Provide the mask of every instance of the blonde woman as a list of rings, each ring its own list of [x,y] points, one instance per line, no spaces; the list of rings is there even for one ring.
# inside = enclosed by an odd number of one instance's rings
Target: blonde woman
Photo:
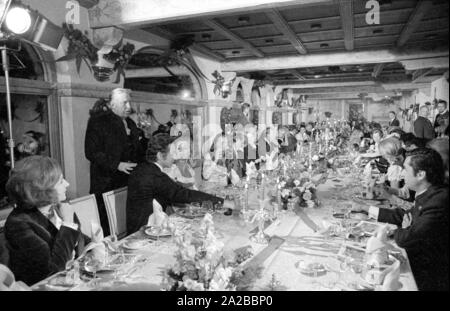
[[[403,171],[404,153],[404,149],[402,148],[402,144],[400,140],[394,137],[390,137],[385,139],[380,142],[378,148],[381,156],[386,159],[389,163],[389,167],[386,174],[386,178],[390,183],[390,187],[396,189],[400,189],[400,181],[403,180],[402,171]]]

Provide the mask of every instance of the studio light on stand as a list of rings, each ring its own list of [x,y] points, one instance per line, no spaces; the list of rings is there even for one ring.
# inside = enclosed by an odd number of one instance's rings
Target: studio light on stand
[[[14,143],[12,129],[12,115],[9,76],[9,72],[10,68],[8,51],[18,51],[7,47],[7,41],[23,41],[46,50],[56,51],[63,37],[64,33],[62,29],[54,24],[38,12],[24,5],[20,1],[6,0],[0,0],[0,45],[2,64],[5,76],[6,96],[7,112],[9,135],[8,144],[10,155],[11,168],[14,168]]]

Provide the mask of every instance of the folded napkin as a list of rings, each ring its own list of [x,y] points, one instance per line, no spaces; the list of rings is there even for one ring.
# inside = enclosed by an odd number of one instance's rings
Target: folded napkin
[[[376,232],[367,242],[366,250],[366,254],[368,255],[367,261],[367,265],[378,267],[385,264],[388,260],[388,250],[390,246],[388,242],[387,243],[388,226],[384,226]]]
[[[231,181],[233,185],[235,185],[239,184],[240,180],[240,177],[239,176],[234,169],[231,169],[230,176],[231,174]]]
[[[164,212],[163,211],[162,207],[154,198],[153,201],[153,212],[149,217],[148,221],[147,226],[156,227],[162,227],[167,223],[168,215]]]
[[[91,242],[88,246],[92,251],[93,258],[101,262],[104,262],[106,257],[106,246],[103,242],[104,238],[104,235],[101,227],[98,223],[94,222],[91,222]]]
[[[400,261],[396,260],[395,263],[388,268],[384,271],[385,275],[384,280],[382,286],[382,291],[395,291],[399,290],[402,286],[402,284],[399,280],[400,274]]]
[[[31,289],[24,283],[20,281],[16,282],[15,279],[14,274],[11,272],[9,268],[1,264],[0,265],[0,291],[30,291]]]
[[[249,178],[256,176],[257,170],[254,162],[253,161],[249,163],[244,164],[246,165],[246,175],[250,177]]]

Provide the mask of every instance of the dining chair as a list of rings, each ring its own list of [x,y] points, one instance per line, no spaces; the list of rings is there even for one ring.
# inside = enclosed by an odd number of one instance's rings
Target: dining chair
[[[109,192],[103,193],[103,200],[104,200],[109,223],[111,235],[116,235],[119,239],[124,237],[127,233],[126,222],[126,211],[127,191],[127,187],[123,187]]]
[[[80,228],[81,232],[89,237],[93,236],[92,235],[92,222],[100,224],[100,219],[96,199],[94,194],[74,199],[69,201],[69,204],[73,206],[75,212],[80,222]]]

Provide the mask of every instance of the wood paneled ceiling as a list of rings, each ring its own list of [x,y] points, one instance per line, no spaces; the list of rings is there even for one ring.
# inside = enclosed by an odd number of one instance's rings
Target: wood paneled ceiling
[[[420,48],[431,49],[441,47],[448,47],[449,19],[449,2],[445,0],[426,1],[408,0],[380,0],[380,25],[370,25],[366,24],[366,1],[338,0],[319,4],[306,6],[290,6],[246,12],[204,17],[188,20],[140,26],[145,30],[173,40],[181,37],[192,36],[197,46],[225,61],[281,56],[299,55],[349,51],[361,51],[384,48],[405,50],[411,48]],[[379,80],[384,82],[395,81],[410,81],[422,79],[426,76],[442,74],[446,69],[431,69],[427,72],[415,73],[406,71],[400,63],[377,64],[372,62],[353,66],[335,66],[285,69],[276,71],[259,71],[257,67],[253,70],[238,72],[239,75],[246,75],[254,78],[267,79],[279,84],[337,81]]]

